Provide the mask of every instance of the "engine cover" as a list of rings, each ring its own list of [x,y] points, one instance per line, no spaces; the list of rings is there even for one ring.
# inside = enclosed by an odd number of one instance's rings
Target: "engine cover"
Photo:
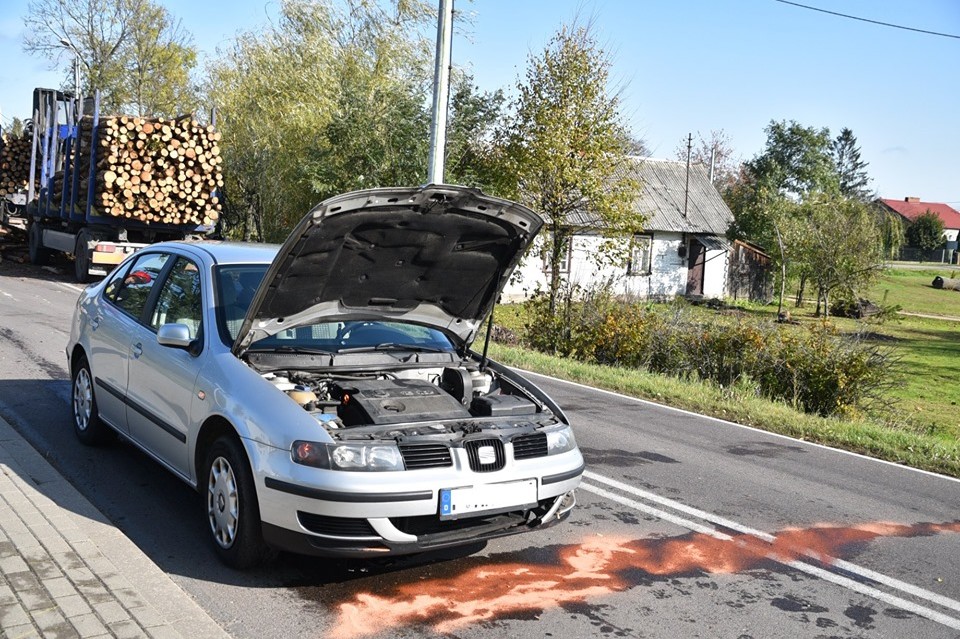
[[[338,384],[331,389],[335,397],[339,400],[338,415],[347,427],[367,425],[384,425],[432,420],[470,418],[470,412],[458,400],[437,386],[423,380],[397,379],[393,380],[382,380],[360,381]]]

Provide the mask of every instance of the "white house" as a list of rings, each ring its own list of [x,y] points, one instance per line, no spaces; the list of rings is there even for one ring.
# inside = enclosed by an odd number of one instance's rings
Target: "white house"
[[[639,158],[634,161],[633,170],[643,189],[635,205],[646,217],[644,233],[622,240],[633,242],[631,257],[626,264],[599,266],[595,258],[602,249],[605,239],[597,230],[597,219],[584,211],[570,216],[569,223],[577,229],[572,241],[566,267],[570,282],[584,286],[611,281],[617,292],[634,297],[660,299],[668,299],[678,296],[718,298],[726,296],[730,246],[724,235],[734,216],[710,180],[706,168],[692,164],[688,170],[685,162]],[[548,287],[549,265],[541,256],[542,236],[516,271],[511,284],[504,290],[503,301],[518,301],[530,296],[538,287],[544,290]]]

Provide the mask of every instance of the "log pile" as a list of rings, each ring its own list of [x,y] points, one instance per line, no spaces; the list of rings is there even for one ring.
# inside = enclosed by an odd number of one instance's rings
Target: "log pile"
[[[210,126],[203,126],[188,116],[175,119],[155,119],[126,116],[100,118],[93,204],[100,215],[129,218],[145,222],[182,225],[213,225],[218,219],[222,206],[215,192],[223,186],[219,143],[220,135]],[[80,175],[85,178],[89,173],[92,118],[83,118],[80,128]],[[82,178],[78,191],[78,203],[87,201],[88,181]]]
[[[0,139],[0,198],[28,187],[30,173],[31,139],[27,136],[15,137],[5,134]]]

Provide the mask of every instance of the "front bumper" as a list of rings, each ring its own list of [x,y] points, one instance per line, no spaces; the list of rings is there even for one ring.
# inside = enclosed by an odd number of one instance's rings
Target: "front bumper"
[[[525,461],[513,461],[512,450],[505,468],[494,472],[472,472],[465,459],[455,458],[452,467],[443,468],[374,473],[321,470],[291,463],[288,451],[260,447],[256,475],[264,538],[273,547],[303,554],[354,557],[413,553],[487,540],[553,525],[567,518],[576,503],[575,492],[585,467],[579,450]],[[508,502],[488,511],[441,517],[441,494],[443,490],[513,483],[536,486],[517,506]]]
[[[525,511],[516,511],[447,522],[440,521],[439,517],[397,518],[376,521],[378,528],[369,527],[375,533],[392,527],[395,535],[408,535],[410,530],[416,532],[409,541],[395,541],[376,534],[349,536],[342,529],[339,535],[327,535],[293,530],[265,522],[262,526],[264,541],[277,549],[304,555],[357,558],[418,553],[479,542],[553,526],[568,518],[576,503],[575,490],[547,500],[535,508]],[[343,522],[344,527],[352,527],[356,533],[368,532],[359,529],[356,522]],[[330,526],[332,518],[325,518],[324,523]]]

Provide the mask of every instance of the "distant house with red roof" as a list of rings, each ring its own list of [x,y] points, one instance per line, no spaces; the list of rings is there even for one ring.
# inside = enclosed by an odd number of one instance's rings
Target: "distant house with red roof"
[[[925,202],[916,197],[907,197],[902,200],[886,199],[881,198],[876,201],[888,210],[898,214],[909,225],[928,210],[938,216],[944,222],[944,236],[949,250],[958,250],[958,235],[960,235],[960,213],[945,203]]]

